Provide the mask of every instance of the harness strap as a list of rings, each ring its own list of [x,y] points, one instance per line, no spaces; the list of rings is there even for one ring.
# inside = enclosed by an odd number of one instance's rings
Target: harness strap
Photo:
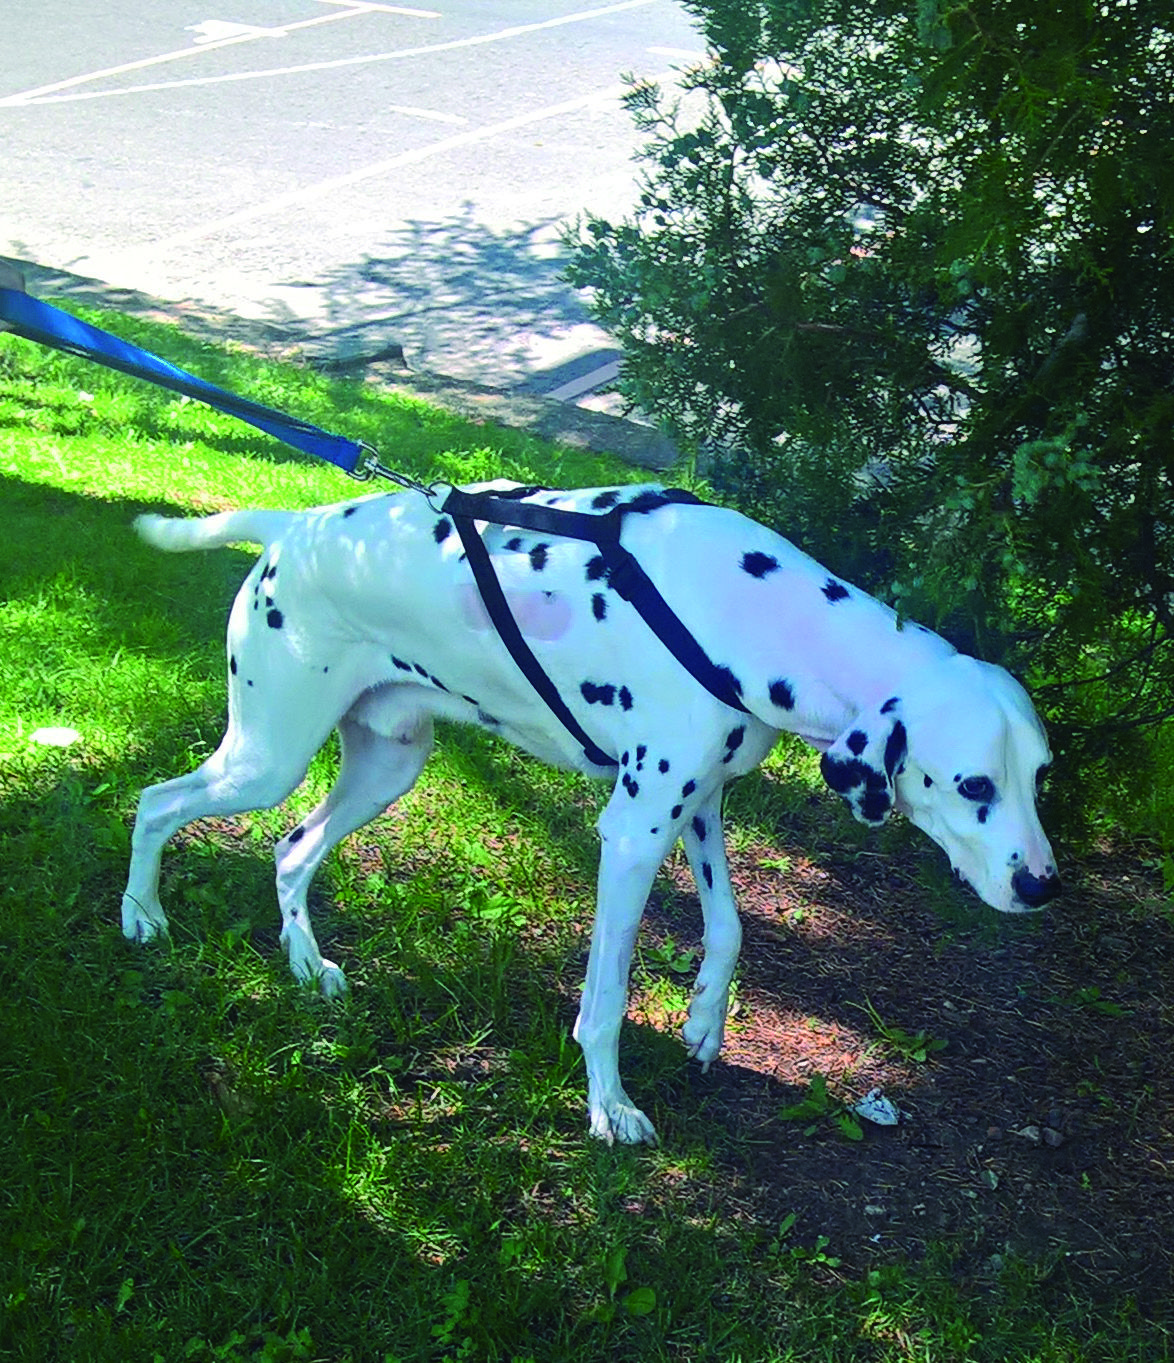
[[[575,512],[518,500],[542,489],[526,487],[495,493],[468,493],[454,487],[441,508],[454,521],[489,616],[514,660],[551,711],[582,746],[588,759],[597,765],[616,765],[583,731],[525,641],[507,603],[486,548],[474,524],[475,520],[595,544],[605,564],[607,584],[634,608],[654,634],[684,668],[716,699],[741,713],[747,713],[730,670],[717,666],[674,612],[634,556],[619,542],[624,515],[655,508],[621,504],[602,514]],[[672,489],[658,495],[657,506],[669,503],[702,503],[686,491]]]
[[[506,600],[483,540],[478,533],[471,517],[453,514],[453,519],[488,614],[498,633],[517,665],[538,694],[555,716],[582,747],[588,760],[598,766],[615,767],[615,760],[599,748],[580,726],[524,639]]]

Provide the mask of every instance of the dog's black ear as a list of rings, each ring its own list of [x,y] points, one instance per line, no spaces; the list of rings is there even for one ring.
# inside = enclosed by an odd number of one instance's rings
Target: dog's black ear
[[[887,820],[893,807],[895,776],[901,771],[907,750],[906,729],[898,714],[899,703],[894,697],[874,711],[862,713],[821,757],[821,771],[827,784],[842,797],[858,820],[871,826],[879,826]]]

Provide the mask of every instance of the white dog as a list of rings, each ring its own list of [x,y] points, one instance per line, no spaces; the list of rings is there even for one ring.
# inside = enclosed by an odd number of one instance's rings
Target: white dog
[[[219,749],[195,771],[142,792],[122,913],[125,935],[144,942],[168,927],[157,893],[161,853],[171,834],[193,819],[275,806],[292,792],[333,727],[341,733],[338,781],[323,802],[275,847],[283,939],[295,977],[333,993],[345,988],[341,971],[319,953],[306,906],[307,886],[328,851],[413,786],[430,752],[434,717],[481,724],[544,760],[615,782],[598,824],[602,845],[587,979],[575,1031],[587,1063],[590,1130],[606,1140],[655,1142],[654,1128],[621,1087],[617,1049],[634,941],[653,878],[676,840],[683,840],[704,913],[704,955],[683,1036],[689,1052],[706,1066],[718,1056],[741,935],[722,842],[721,797],[725,782],[756,767],[785,730],[821,749],[824,778],[866,824],[881,824],[896,807],[947,851],[956,872],[990,905],[1007,913],[1039,908],[1060,890],[1053,855],[1036,813],[1036,785],[1050,758],[1044,731],[1024,690],[1001,668],[966,657],[924,627],[900,624],[891,609],[836,578],[786,540],[737,513],[646,487],[554,493],[493,484],[524,521],[536,506],[621,517],[622,541],[737,698],[728,705],[697,682],[641,618],[595,544],[533,531],[475,521],[514,622],[569,712],[562,723],[540,699],[490,621],[452,516],[419,492],[378,495],[302,513],[246,510],[191,521],[142,516],[139,533],[161,549],[188,550],[245,541],[265,546],[233,604],[227,632],[229,726]]]

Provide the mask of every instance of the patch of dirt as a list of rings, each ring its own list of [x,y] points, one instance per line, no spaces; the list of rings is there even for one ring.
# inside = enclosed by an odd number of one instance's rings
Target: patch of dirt
[[[730,857],[745,932],[737,999],[722,1058],[705,1076],[691,1066],[686,1090],[671,1097],[677,1121],[698,1105],[725,1124],[746,1156],[742,1174],[767,1225],[797,1213],[791,1242],[810,1245],[824,1235],[828,1251],[856,1270],[895,1257],[918,1259],[935,1240],[953,1244],[963,1275],[993,1275],[1010,1252],[1026,1258],[1043,1274],[1061,1267],[1094,1296],[1128,1294],[1169,1314],[1174,1280],[1174,912],[1153,871],[1106,855],[1073,869],[1063,898],[1030,920],[995,920],[975,902],[972,928],[946,925],[896,860],[869,853],[815,865],[792,853],[786,873],[763,864],[780,859],[780,849],[762,846]],[[879,1085],[903,1113],[897,1127],[870,1126],[860,1142],[847,1141],[828,1120],[807,1136],[804,1123],[782,1120],[779,1109],[802,1100],[815,1073],[826,1075],[832,1096],[852,1103]],[[670,865],[670,890],[653,899],[650,931],[691,938],[699,913],[689,874],[679,859]],[[887,1027],[947,1042],[922,1063],[883,1043],[868,1006]]]

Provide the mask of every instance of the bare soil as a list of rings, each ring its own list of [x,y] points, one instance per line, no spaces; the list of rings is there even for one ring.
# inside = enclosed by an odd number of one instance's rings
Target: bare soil
[[[821,1244],[853,1272],[892,1258],[920,1259],[934,1243],[951,1245],[958,1272],[981,1280],[1014,1256],[1043,1276],[1056,1272],[1095,1298],[1133,1296],[1146,1311],[1171,1314],[1174,1282],[1174,908],[1155,871],[1140,860],[1104,854],[1068,871],[1067,893],[1043,914],[1012,921],[974,906],[973,926],[945,923],[899,862],[873,853],[824,856],[818,866],[792,853],[785,873],[772,866],[787,850],[760,845],[730,858],[745,934],[737,1005],[721,1060],[703,1077],[694,1065],[671,1100],[677,1108],[703,1103],[707,1116],[721,1120],[745,1152],[744,1191],[760,1220],[798,1214],[791,1235],[798,1244]],[[813,1073],[827,1076],[831,1095],[849,1104],[879,1086],[903,1114],[897,1127],[864,1125],[864,1140],[847,1140],[829,1119],[815,1124],[783,1120],[781,1110],[803,1098]],[[683,861],[670,869],[671,888],[651,905],[651,931],[681,936],[699,912]],[[886,1027],[947,1042],[921,1062],[882,1040],[867,1004]],[[649,1022],[649,1004],[636,994],[631,1016]]]

